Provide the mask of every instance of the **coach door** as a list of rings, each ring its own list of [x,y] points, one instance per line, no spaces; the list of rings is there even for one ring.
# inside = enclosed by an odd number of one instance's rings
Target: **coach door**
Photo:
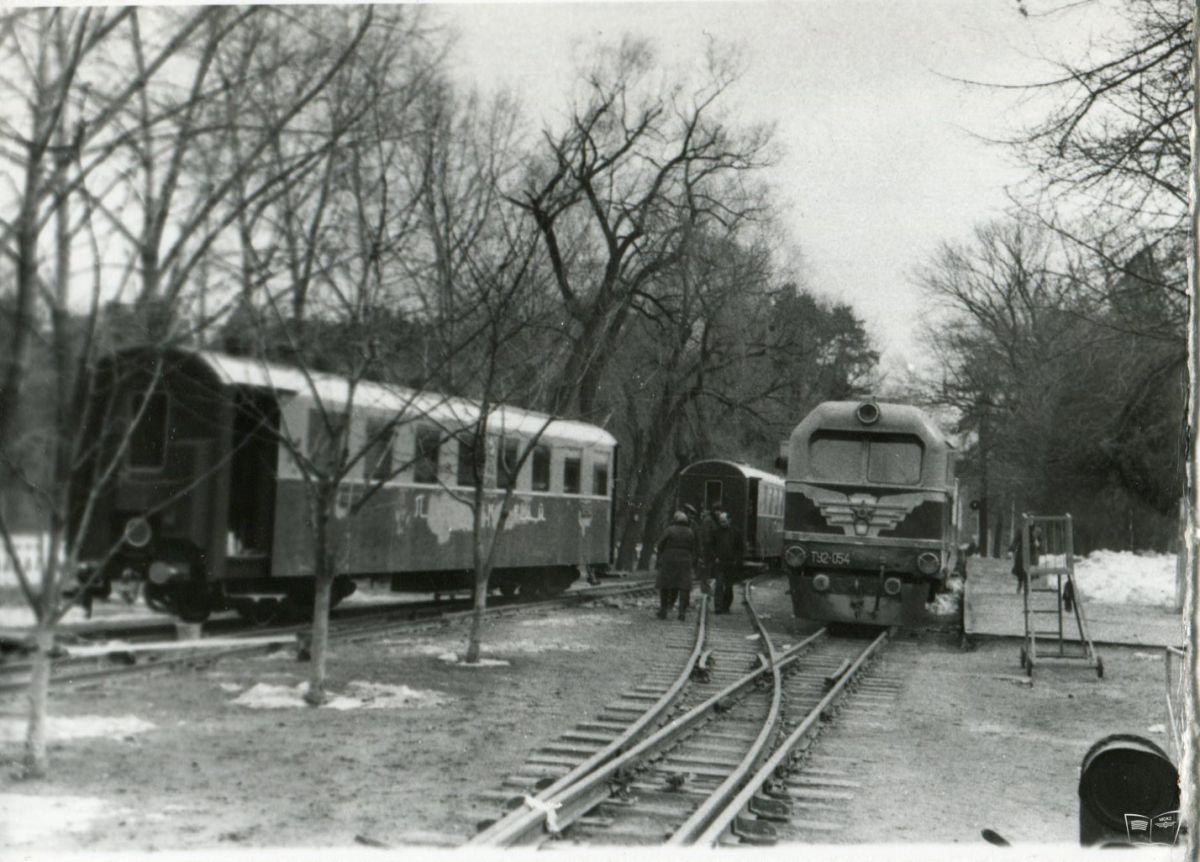
[[[704,510],[708,511],[717,506],[723,504],[723,484],[721,480],[710,479],[705,481],[704,490]]]
[[[227,554],[266,574],[266,562],[272,550],[278,448],[279,406],[272,392],[243,387],[237,391],[231,444],[230,483]]]
[[[758,518],[759,490],[760,480],[756,478],[750,478],[747,483],[746,516],[742,531],[745,538],[746,556],[758,557]]]

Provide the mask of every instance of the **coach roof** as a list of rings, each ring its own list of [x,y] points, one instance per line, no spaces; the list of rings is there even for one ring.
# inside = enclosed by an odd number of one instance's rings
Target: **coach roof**
[[[414,421],[424,417],[448,427],[464,426],[478,420],[479,402],[398,386],[363,380],[355,384],[352,396],[349,378],[321,372],[306,372],[302,369],[251,358],[232,356],[211,351],[171,350],[166,352],[168,359],[176,357],[186,364],[198,363],[224,386],[244,386],[269,390],[307,400],[319,400],[331,409],[341,409],[351,401],[355,410],[377,411],[389,414],[411,414]],[[531,437],[544,427],[541,437],[544,441],[585,446],[613,446],[616,439],[603,428],[576,420],[552,419],[546,414],[503,405],[494,409],[488,423],[490,431]]]

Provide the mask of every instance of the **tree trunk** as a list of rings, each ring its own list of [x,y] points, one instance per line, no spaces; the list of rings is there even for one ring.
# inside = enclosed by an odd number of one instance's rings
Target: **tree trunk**
[[[485,528],[483,514],[486,503],[483,487],[484,477],[477,460],[475,466],[475,483],[472,499],[472,529],[474,573],[473,613],[464,663],[475,664],[480,661],[484,613],[487,603],[488,587],[494,559],[490,553],[499,539],[499,532],[503,527],[504,514],[502,510],[501,524],[486,537],[489,544],[489,552],[485,554]],[[475,441],[476,453],[486,442],[486,411],[476,430]]]
[[[314,555],[317,574],[315,582],[310,648],[310,680],[304,699],[310,706],[321,706],[326,700],[325,686],[326,678],[326,657],[329,633],[329,619],[334,566],[328,534],[329,522],[327,494],[321,492],[317,507]]]
[[[473,611],[467,649],[464,662],[470,664],[478,663],[481,656],[481,648],[484,614],[487,604],[488,583],[490,572],[477,572],[474,587],[474,598]]]
[[[47,771],[46,725],[51,664],[51,655],[54,645],[54,625],[52,621],[44,618],[38,622],[35,634],[35,649],[32,665],[32,676],[28,692],[29,718],[26,736],[23,773],[26,778],[41,778]]]

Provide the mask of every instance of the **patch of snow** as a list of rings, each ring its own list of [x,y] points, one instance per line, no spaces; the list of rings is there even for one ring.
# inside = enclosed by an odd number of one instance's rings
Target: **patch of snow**
[[[592,650],[592,646],[586,644],[564,641],[525,639],[499,640],[485,643],[482,648],[482,652],[492,654],[515,653],[539,653],[553,651],[582,652]],[[392,655],[422,655],[433,656],[444,661],[454,661],[443,657],[454,653],[447,648],[452,643],[461,643],[461,636],[452,636],[439,642],[388,640],[383,641]]]
[[[962,600],[961,595],[951,592],[937,594],[933,602],[926,605],[927,611],[938,616],[948,616],[957,615],[961,607]]]
[[[1102,550],[1075,561],[1075,578],[1083,600],[1101,603],[1146,606],[1168,606],[1173,605],[1175,594],[1176,554],[1141,554]]]
[[[1156,653],[1134,652],[1133,656],[1135,659],[1147,661],[1159,661],[1163,660],[1163,653]]]
[[[111,813],[111,805],[103,799],[79,796],[49,796],[0,793],[0,834],[7,846],[38,842],[59,836],[64,832],[86,832],[98,818]]]
[[[446,702],[446,698],[437,692],[412,689],[406,686],[375,683],[363,681],[353,681],[347,685],[346,693],[332,695],[321,708],[343,711],[362,708],[379,709],[436,706]],[[256,709],[310,708],[303,698],[308,685],[304,681],[292,687],[259,682],[230,702],[235,705]]]
[[[220,689],[228,693],[233,693],[241,691],[242,687],[240,684],[231,682],[222,682],[218,684]]]
[[[53,742],[96,737],[120,738],[154,729],[155,725],[134,716],[74,716],[70,717],[48,716],[46,728],[47,742]],[[0,742],[19,742],[24,740],[27,730],[27,718],[3,717],[0,721]]]
[[[461,661],[456,653],[450,652],[438,656],[439,660],[456,666],[473,668],[484,667],[491,667],[510,666],[510,662],[502,659],[497,659],[481,658],[477,663],[468,663]]]
[[[1166,728],[1165,724],[1155,724],[1147,727],[1147,732],[1157,734],[1163,734],[1166,732]]]
[[[576,627],[580,625],[597,625],[630,624],[634,621],[631,617],[614,617],[604,615],[580,616],[574,617],[567,615],[557,615],[520,621],[519,626],[524,627]]]

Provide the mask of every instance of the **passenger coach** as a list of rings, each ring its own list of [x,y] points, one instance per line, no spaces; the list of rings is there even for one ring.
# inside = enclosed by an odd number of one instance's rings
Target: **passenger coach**
[[[311,518],[303,473],[292,448],[318,463],[332,453],[330,427],[349,427],[349,453],[364,453],[339,489],[334,527],[337,538],[335,601],[354,591],[353,579],[387,577],[397,592],[466,589],[473,584],[472,513],[467,503],[475,481],[469,429],[479,414],[473,402],[362,381],[352,389],[344,378],[205,351],[129,351],[111,355],[101,366],[90,414],[89,435],[111,459],[125,435],[130,442],[79,540],[80,559],[91,562],[81,580],[100,567],[96,590],[105,595],[115,580],[143,584],[147,602],[189,620],[202,620],[213,610],[232,608],[247,616],[266,619],[290,605],[312,604],[314,564]],[[484,468],[485,524],[496,522],[505,487],[513,485],[515,499],[490,584],[505,593],[546,594],[563,591],[581,571],[609,565],[616,440],[602,428],[503,406],[490,415]],[[513,469],[523,448],[541,431],[537,444],[519,470]],[[77,489],[73,522],[77,531],[85,485]]]
[[[679,509],[689,504],[699,512],[707,511],[717,504],[729,514],[733,525],[745,539],[745,563],[752,567],[775,568],[779,565],[782,543],[784,482],[781,477],[746,465],[723,460],[704,460],[689,465],[680,472],[677,497]]]
[[[784,529],[784,556],[796,615],[807,619],[888,625],[918,624],[928,618],[925,607],[956,566],[958,517],[954,448],[925,413],[903,403],[823,402],[794,429],[789,442]]]

